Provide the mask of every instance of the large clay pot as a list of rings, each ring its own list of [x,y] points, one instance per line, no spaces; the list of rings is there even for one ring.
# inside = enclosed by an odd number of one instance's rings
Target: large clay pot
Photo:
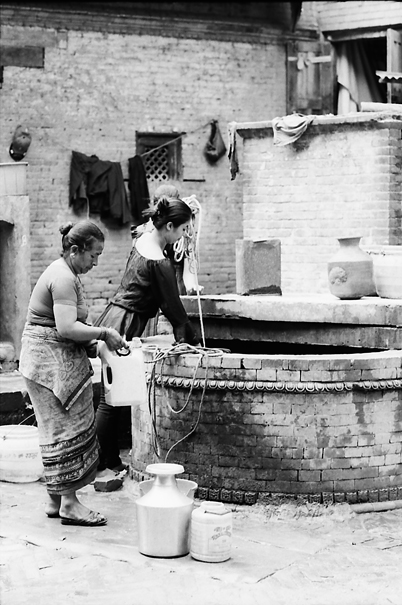
[[[331,294],[341,299],[359,299],[364,296],[370,296],[376,294],[373,276],[373,261],[370,255],[361,249],[359,245],[361,237],[345,237],[343,238],[338,238],[340,248],[333,258],[328,262],[328,273],[329,287]]]

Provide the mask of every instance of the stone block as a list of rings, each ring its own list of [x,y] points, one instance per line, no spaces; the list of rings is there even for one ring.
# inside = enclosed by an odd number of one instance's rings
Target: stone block
[[[208,498],[208,488],[204,487],[199,487],[198,490],[198,498],[201,500],[207,500]]]
[[[212,501],[219,501],[220,499],[220,489],[218,488],[209,488],[209,500]]]
[[[244,497],[244,503],[248,505],[253,505],[257,502],[258,494],[257,492],[253,492],[247,491],[249,492],[245,492]]]
[[[230,503],[232,500],[232,490],[224,489],[225,488],[221,489],[221,501],[223,502]]]
[[[368,490],[359,490],[358,493],[358,502],[361,503],[365,503],[369,502],[369,494]]]
[[[240,240],[236,240],[236,293],[241,295],[256,294],[266,294],[281,295],[281,247],[280,240],[261,240],[244,239]]]
[[[243,504],[244,498],[244,492],[243,492],[239,490],[234,490],[232,493],[232,502],[238,504]]]
[[[323,492],[322,495],[323,504],[326,505],[333,504],[334,500],[334,494],[331,492]]]

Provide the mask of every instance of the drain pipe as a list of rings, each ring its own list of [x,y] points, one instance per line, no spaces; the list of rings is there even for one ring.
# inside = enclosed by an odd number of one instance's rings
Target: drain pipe
[[[386,501],[382,502],[366,503],[350,505],[352,510],[356,513],[378,512],[398,509],[402,509],[402,500],[396,500],[394,501]]]

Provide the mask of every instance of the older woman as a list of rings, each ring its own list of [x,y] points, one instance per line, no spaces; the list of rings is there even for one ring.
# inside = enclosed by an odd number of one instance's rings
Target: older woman
[[[86,273],[96,266],[104,246],[104,234],[93,222],[85,220],[74,225],[70,223],[60,228],[62,236],[62,257],[50,264],[40,277],[33,290],[29,304],[27,319],[22,338],[20,371],[24,377],[37,420],[41,452],[48,495],[48,500],[45,511],[49,517],[60,517],[62,524],[89,526],[105,525],[107,521],[104,516],[87,508],[77,498],[76,491],[92,482],[95,477],[98,464],[98,445],[95,424],[91,375],[93,371],[87,355],[96,352],[96,340],[104,340],[111,351],[127,346],[125,339],[113,328],[96,327],[85,324],[88,312],[79,275]]]

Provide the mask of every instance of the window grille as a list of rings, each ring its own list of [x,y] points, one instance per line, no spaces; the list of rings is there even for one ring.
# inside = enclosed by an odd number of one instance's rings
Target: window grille
[[[155,134],[137,133],[137,152],[142,158],[148,182],[162,182],[170,180],[180,180],[182,172],[181,157],[181,139],[179,133],[171,134]]]

